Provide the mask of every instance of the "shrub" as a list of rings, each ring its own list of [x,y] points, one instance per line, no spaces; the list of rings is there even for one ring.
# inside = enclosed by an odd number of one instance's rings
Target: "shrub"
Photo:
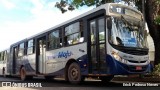
[[[157,65],[156,64],[153,70],[152,74],[157,77],[160,77],[160,64]]]

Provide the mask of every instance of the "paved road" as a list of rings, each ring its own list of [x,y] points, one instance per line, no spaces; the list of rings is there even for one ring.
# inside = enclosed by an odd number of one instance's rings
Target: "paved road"
[[[115,90],[126,89],[135,90],[135,88],[138,89],[144,88],[149,90],[154,89],[160,90],[160,85],[158,82],[158,87],[140,87],[142,86],[135,87],[131,86],[133,87],[128,86],[130,87],[123,86],[124,84],[128,85],[133,83],[134,82],[129,82],[113,81],[105,84],[103,83],[99,80],[84,80],[86,81],[78,85],[74,85],[70,84],[62,79],[59,79],[47,81],[45,79],[41,78],[35,78],[32,80],[28,80],[23,82],[18,79],[20,78],[6,78],[0,77],[0,86],[2,86],[2,82],[7,82],[24,83],[22,84],[28,83],[26,84],[31,83],[41,83],[41,86],[43,87],[35,88],[25,88],[27,87],[23,88],[21,87],[15,88],[17,87],[12,88],[8,87],[0,87],[0,90],[23,90],[21,89],[25,90],[29,90],[27,89],[32,90]],[[135,84],[147,85],[146,84],[146,83],[139,82],[135,82]]]

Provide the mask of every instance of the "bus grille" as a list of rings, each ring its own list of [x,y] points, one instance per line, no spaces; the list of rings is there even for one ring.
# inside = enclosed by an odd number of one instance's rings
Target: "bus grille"
[[[125,47],[121,46],[113,45],[114,48],[124,53],[135,55],[148,55],[149,49],[143,48],[137,48]]]
[[[138,61],[128,60],[129,62],[134,63],[145,63],[147,61]]]
[[[121,51],[128,54],[137,55],[147,55],[148,53],[148,51],[144,51],[136,50],[132,50],[123,49],[119,50]]]

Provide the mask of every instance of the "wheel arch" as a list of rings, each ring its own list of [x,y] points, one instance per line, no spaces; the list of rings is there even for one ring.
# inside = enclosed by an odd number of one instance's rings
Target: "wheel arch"
[[[21,71],[21,70],[24,66],[25,65],[21,65],[19,69],[19,76]]]
[[[68,78],[67,71],[71,63],[72,64],[74,62],[76,62],[78,65],[78,61],[77,63],[76,59],[72,59],[74,58],[70,59],[69,59],[66,64],[65,67],[64,73],[65,77],[65,80],[68,81]]]

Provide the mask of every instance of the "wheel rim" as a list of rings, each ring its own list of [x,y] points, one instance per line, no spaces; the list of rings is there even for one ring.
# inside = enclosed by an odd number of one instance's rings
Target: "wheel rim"
[[[78,80],[79,74],[78,69],[74,67],[74,68],[71,69],[71,78],[74,80]]]

